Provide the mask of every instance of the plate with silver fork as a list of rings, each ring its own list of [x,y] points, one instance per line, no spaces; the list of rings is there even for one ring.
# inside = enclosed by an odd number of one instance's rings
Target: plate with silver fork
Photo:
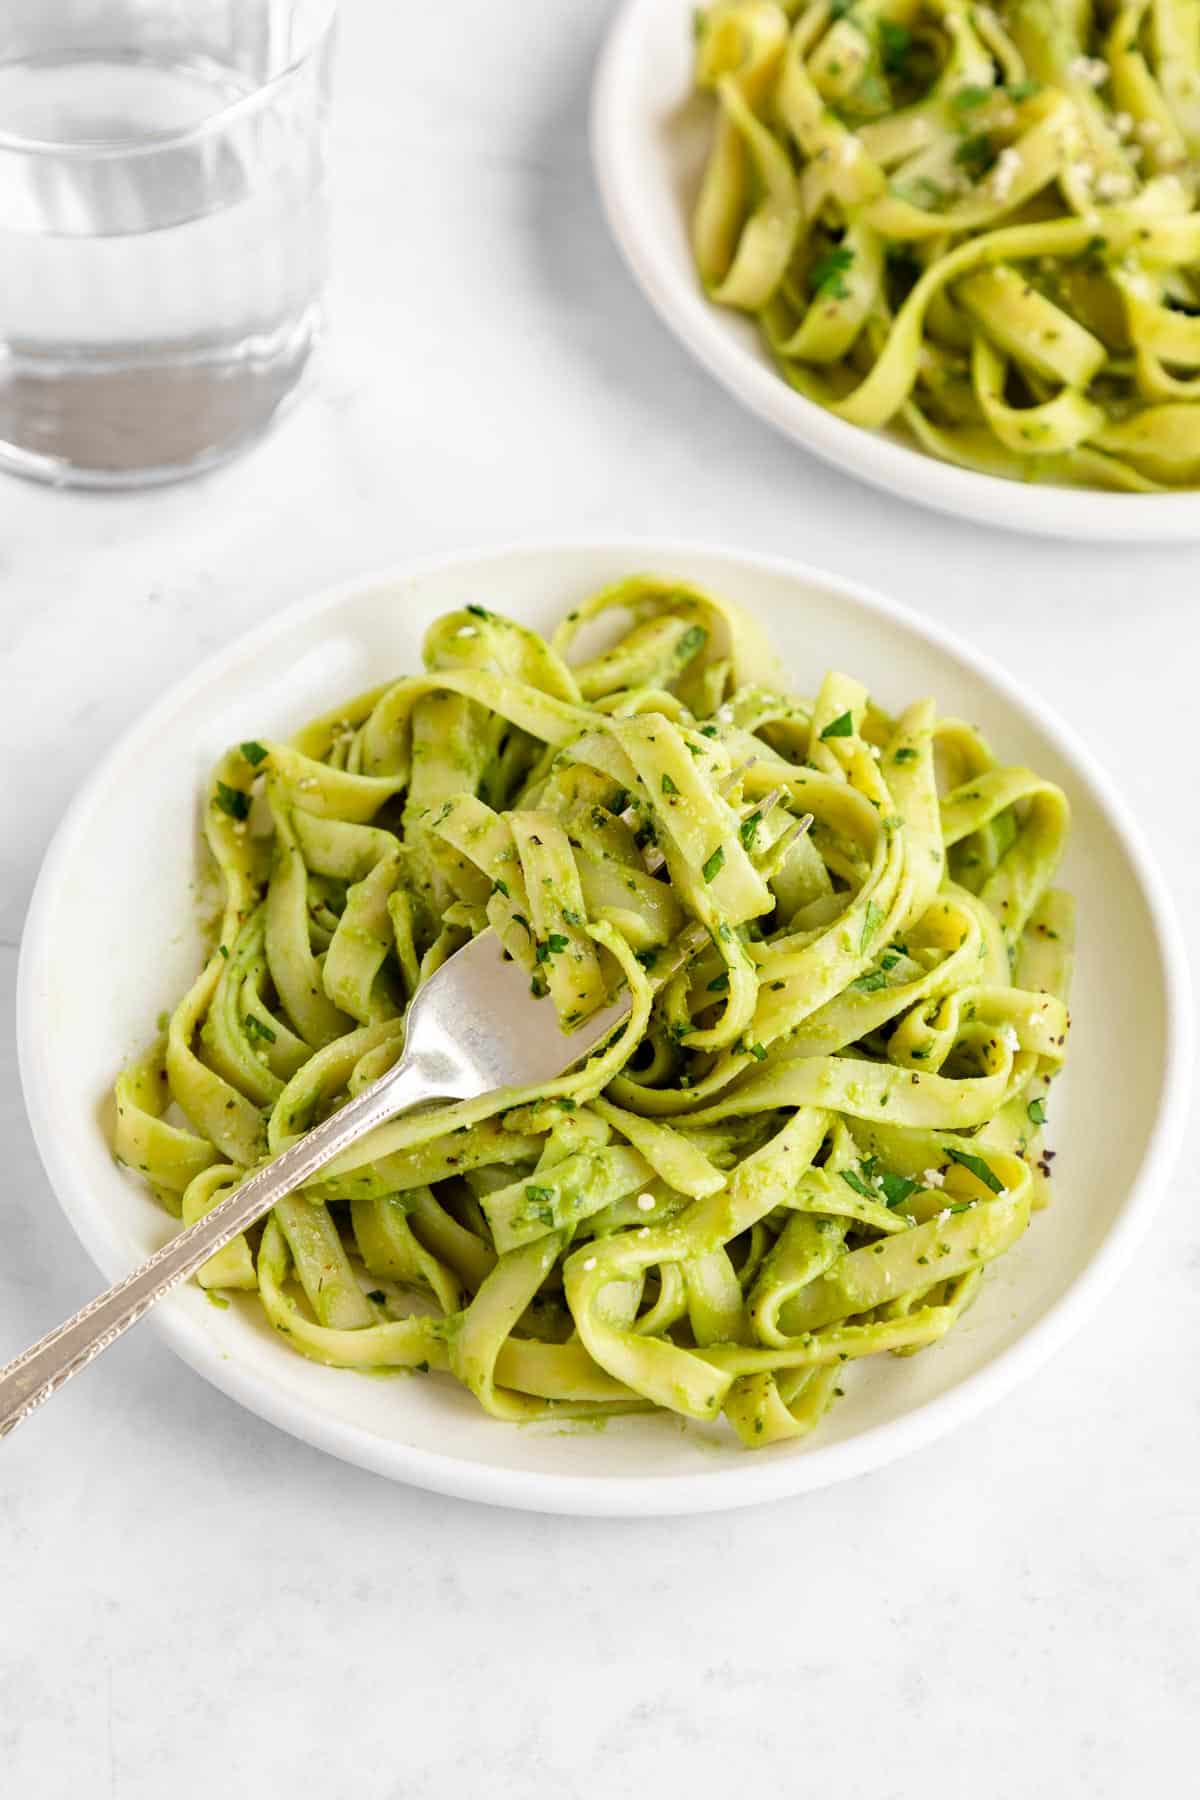
[[[1067,730],[1004,675],[928,622],[839,578],[786,563],[686,545],[644,542],[516,548],[397,570],[303,603],[267,622],[189,676],[124,737],[77,797],[48,854],[27,923],[18,996],[21,1063],[28,1108],[47,1173],[76,1232],[120,1297],[51,1338],[8,1395],[13,1418],[141,1313],[182,1358],[239,1403],[320,1448],[396,1479],[472,1499],[549,1511],[620,1514],[682,1513],[739,1505],[828,1485],[929,1441],[1030,1375],[1103,1298],[1145,1231],[1183,1128],[1189,1079],[1189,1011],[1179,934],[1159,877],[1105,777]],[[963,1327],[930,1354],[891,1363],[837,1406],[818,1437],[747,1455],[718,1423],[643,1415],[611,1418],[604,1431],[553,1419],[512,1429],[482,1414],[466,1391],[438,1378],[373,1380],[296,1355],[245,1297],[215,1305],[188,1272],[188,1237],[112,1159],[105,1099],[117,1069],[140,1050],[146,1024],[192,981],[206,942],[196,907],[195,795],[200,772],[231,743],[290,732],[382,676],[418,667],[421,633],[439,615],[483,600],[539,630],[584,596],[647,567],[723,595],[757,618],[778,647],[795,687],[811,692],[828,666],[854,669],[886,705],[926,691],[1069,792],[1075,818],[1068,864],[1110,897],[1103,917],[1087,916],[1077,964],[1071,1070],[1055,1108],[1059,1182],[1054,1206],[989,1279]],[[300,1167],[266,1163],[224,1202],[232,1235],[285,1192],[334,1154],[322,1134],[354,1133],[423,1099],[454,1098],[563,1073],[619,1027],[627,995],[575,1037],[527,1028],[529,977],[480,935],[427,982],[410,1016],[408,1054],[381,1080],[407,1084],[423,1066],[425,1087],[364,1091],[285,1151]],[[193,1263],[221,1242],[218,1205],[193,1230]],[[129,1283],[131,1270],[169,1245],[168,1262]],[[1132,1036],[1140,1048],[1135,1065],[1122,1052]],[[1088,1101],[1103,1089],[1103,1117]],[[113,1378],[102,1365],[85,1382]]]

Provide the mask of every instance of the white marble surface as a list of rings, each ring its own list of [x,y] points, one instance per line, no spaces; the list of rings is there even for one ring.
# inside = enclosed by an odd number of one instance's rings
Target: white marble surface
[[[578,1522],[488,1511],[405,1490],[326,1459],[244,1414],[141,1334],[125,1341],[0,1451],[0,1790],[22,1800],[207,1800],[212,1793],[446,1800],[474,1794],[608,1800],[644,1785],[707,1798],[740,1789],[900,1800],[1188,1792],[1200,1677],[1200,1181],[1189,1162],[1116,1301],[1032,1386],[931,1451],[845,1488],[749,1513],[674,1522]],[[21,921],[41,852],[82,774],[161,687],[242,626],[321,584],[414,553],[578,530],[691,534],[800,556],[872,581],[939,616],[1057,699],[1140,813],[1187,918],[1200,907],[1193,759],[1200,553],[1028,543],[910,511],[808,461],[736,409],[666,336],[631,286],[604,231],[588,175],[585,97],[608,0],[457,0],[456,5],[384,8],[350,0],[338,90],[339,221],[333,334],[306,402],[252,457],[204,482],[129,499],[62,495],[7,482],[1,495],[0,972],[0,1360],[85,1299],[95,1276],[57,1211],[28,1134],[15,1072],[10,1002]]]

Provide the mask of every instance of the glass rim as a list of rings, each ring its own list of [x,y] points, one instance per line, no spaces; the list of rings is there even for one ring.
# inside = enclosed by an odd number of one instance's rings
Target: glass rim
[[[71,142],[22,136],[0,129],[0,153],[65,160],[108,161],[152,155],[188,145],[227,128],[232,123],[268,103],[324,50],[337,23],[339,0],[318,0],[317,20],[301,51],[286,65],[257,86],[189,126],[155,132],[125,140],[78,140]],[[10,65],[0,62],[0,69]]]

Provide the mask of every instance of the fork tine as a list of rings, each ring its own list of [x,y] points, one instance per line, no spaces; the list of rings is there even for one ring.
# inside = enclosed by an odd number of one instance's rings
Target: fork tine
[[[764,858],[762,867],[769,868],[773,872],[782,866],[787,854],[795,843],[810,830],[814,822],[814,816],[810,813],[798,819],[794,823],[774,844]]]
[[[718,790],[724,798],[728,798],[748,771],[756,765],[759,759],[753,755],[732,769],[719,785]]]

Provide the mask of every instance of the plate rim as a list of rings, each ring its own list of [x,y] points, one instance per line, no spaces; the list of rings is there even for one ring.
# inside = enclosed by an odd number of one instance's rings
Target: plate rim
[[[77,1237],[106,1280],[117,1281],[130,1267],[86,1203],[86,1185],[55,1138],[47,1078],[49,1044],[38,1030],[38,1001],[54,940],[48,925],[53,896],[70,863],[74,840],[116,766],[182,704],[255,649],[375,588],[407,583],[476,563],[588,556],[629,558],[631,568],[699,557],[825,589],[955,658],[1037,724],[1076,772],[1118,839],[1146,904],[1164,974],[1164,1077],[1144,1156],[1109,1233],[1061,1296],[1009,1347],[950,1389],[906,1414],[837,1444],[816,1447],[804,1455],[676,1476],[564,1475],[497,1467],[381,1439],[366,1428],[325,1415],[221,1351],[191,1312],[166,1299],[150,1314],[150,1325],[187,1365],[247,1409],[310,1445],[380,1474],[448,1496],[532,1511],[595,1516],[674,1516],[724,1510],[817,1490],[884,1465],[933,1441],[1002,1398],[1060,1348],[1108,1293],[1148,1230],[1182,1143],[1188,1118],[1194,1045],[1190,974],[1183,935],[1171,894],[1142,833],[1098,759],[1053,708],[991,658],[933,619],[857,580],[783,556],[700,540],[587,534],[550,540],[534,538],[404,559],[296,600],[218,649],[168,688],[119,735],[72,798],[45,852],[26,915],[19,954],[16,1007],[18,1066],[33,1137],[53,1192]]]
[[[1110,543],[1185,542],[1200,539],[1200,489],[1160,494],[1121,494],[1057,485],[1016,482],[947,464],[917,448],[844,421],[791,387],[732,338],[725,316],[695,287],[685,288],[667,250],[653,233],[642,229],[622,118],[629,112],[641,45],[663,0],[623,0],[608,29],[594,73],[589,110],[590,151],[596,185],[607,224],[634,281],[664,325],[704,369],[737,401],[793,442],[839,470],[910,503],[1019,534]]]

